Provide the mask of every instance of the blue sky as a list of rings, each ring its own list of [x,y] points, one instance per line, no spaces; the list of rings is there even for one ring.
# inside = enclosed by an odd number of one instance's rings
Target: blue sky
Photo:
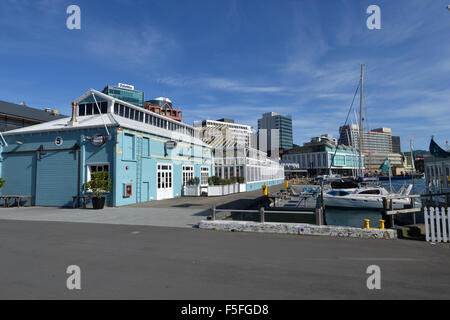
[[[33,0],[1,0],[0,5],[0,99],[41,108],[51,107],[69,115],[71,102],[90,88],[102,90],[106,84],[128,83],[145,92],[146,99],[167,96],[184,112],[184,121],[191,124],[194,120],[228,118],[257,127],[258,118],[265,112],[273,111],[293,115],[294,143],[301,144],[313,137],[327,132],[337,136],[339,126],[343,124],[359,80],[361,63],[366,63],[366,84],[367,124],[370,128],[391,127],[394,135],[402,136],[402,150],[409,150],[409,137],[413,136],[416,148],[427,149],[431,134],[443,147],[450,138],[450,12],[446,8],[450,0],[397,0],[393,1],[337,0],[271,1],[235,0],[176,1],[122,0],[95,1]],[[67,30],[66,25],[66,7],[75,3],[81,7],[81,30]],[[381,30],[368,30],[366,26],[366,8],[373,3],[381,7]]]

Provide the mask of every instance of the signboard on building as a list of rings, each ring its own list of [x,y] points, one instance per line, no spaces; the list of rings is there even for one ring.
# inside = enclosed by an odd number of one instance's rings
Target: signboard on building
[[[133,85],[126,84],[120,83],[118,83],[118,87],[121,88],[126,89],[133,90],[135,89]]]
[[[107,139],[107,137],[105,135],[101,134],[94,134],[91,139],[91,143],[96,146],[101,146],[106,143]]]
[[[177,146],[177,142],[175,141],[168,141],[166,142],[165,143],[165,147],[167,150],[171,150],[175,148]]]

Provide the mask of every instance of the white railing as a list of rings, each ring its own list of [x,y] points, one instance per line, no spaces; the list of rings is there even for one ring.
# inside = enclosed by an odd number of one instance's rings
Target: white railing
[[[437,207],[435,208],[431,207],[429,208],[424,208],[425,231],[426,235],[426,242],[450,242],[450,208],[441,208]]]

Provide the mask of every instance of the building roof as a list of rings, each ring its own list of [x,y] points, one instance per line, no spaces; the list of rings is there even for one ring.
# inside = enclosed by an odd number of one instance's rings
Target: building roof
[[[181,132],[173,131],[126,118],[112,113],[99,114],[84,116],[77,116],[78,123],[74,125],[70,124],[71,117],[60,118],[52,121],[8,131],[3,133],[4,136],[8,136],[43,132],[69,130],[76,130],[92,128],[104,128],[105,124],[108,127],[120,127],[139,131],[164,137],[171,139],[176,139],[190,142],[210,148],[199,138],[190,136]],[[109,100],[110,99],[135,109],[161,117],[160,115],[112,97],[92,89],[74,101],[79,102],[94,93],[95,95]],[[189,128],[195,129],[187,124],[177,122],[169,118],[163,117],[167,120]]]
[[[17,117],[19,118],[33,120],[43,122],[52,121],[56,119],[60,119],[68,116],[63,115],[56,115],[50,112],[46,112],[46,111],[34,108],[24,105],[7,102],[0,100],[0,114],[4,114],[4,115]]]

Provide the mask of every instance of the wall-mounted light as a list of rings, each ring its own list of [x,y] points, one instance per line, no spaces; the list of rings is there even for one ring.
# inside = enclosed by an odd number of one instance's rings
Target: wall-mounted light
[[[16,141],[16,144],[21,145],[25,144],[21,141]]]

